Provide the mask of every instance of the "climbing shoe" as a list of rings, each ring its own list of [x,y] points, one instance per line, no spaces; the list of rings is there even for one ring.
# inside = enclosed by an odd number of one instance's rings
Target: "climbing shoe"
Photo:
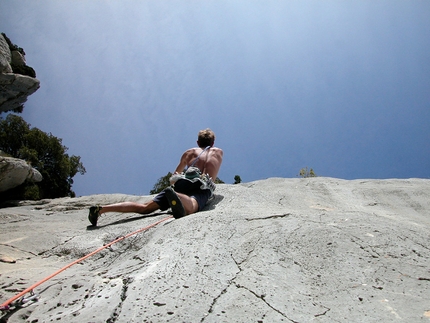
[[[182,203],[174,190],[170,187],[169,187],[165,189],[165,191],[166,197],[171,208],[174,218],[177,219],[182,217],[185,216],[185,210],[182,204]]]
[[[89,212],[88,219],[93,226],[96,226],[97,224],[98,219],[100,215],[100,213],[99,213],[102,207],[100,206],[91,206]]]

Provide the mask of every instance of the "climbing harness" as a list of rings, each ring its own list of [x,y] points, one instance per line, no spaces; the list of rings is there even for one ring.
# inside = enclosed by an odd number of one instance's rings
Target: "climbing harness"
[[[203,190],[209,189],[211,192],[211,199],[213,196],[216,186],[211,177],[206,173],[205,173],[207,158],[203,166],[203,172],[198,168],[194,166],[200,158],[204,152],[211,148],[211,146],[208,146],[204,149],[203,149],[193,162],[185,169],[183,173],[179,174],[175,174],[171,176],[169,180],[172,186],[179,180],[183,179],[187,180],[192,183],[199,181],[201,184],[200,189]]]
[[[65,270],[78,263],[88,258],[104,249],[111,247],[114,244],[129,237],[141,232],[149,229],[169,219],[173,218],[171,215],[148,226],[118,238],[88,254],[79,259],[76,260],[62,268],[45,278],[26,289],[8,300],[0,305],[0,311],[6,311],[16,307],[22,307],[26,303],[32,300],[37,300],[39,296],[34,293],[34,289],[43,283],[47,281]],[[27,293],[30,293],[30,296],[24,297]]]

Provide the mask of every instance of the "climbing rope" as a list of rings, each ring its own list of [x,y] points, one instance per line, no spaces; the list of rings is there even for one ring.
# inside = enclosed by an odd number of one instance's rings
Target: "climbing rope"
[[[114,244],[129,237],[141,232],[149,229],[169,219],[173,218],[171,215],[154,223],[148,226],[118,238],[105,245],[86,255],[81,258],[76,260],[62,268],[45,278],[29,287],[0,305],[0,311],[6,311],[13,307],[17,307],[21,306],[31,300],[39,298],[33,291],[35,288],[72,266],[88,258],[104,249],[108,248]],[[30,293],[30,296],[26,298],[24,296],[28,293]],[[16,302],[14,301],[19,300]]]

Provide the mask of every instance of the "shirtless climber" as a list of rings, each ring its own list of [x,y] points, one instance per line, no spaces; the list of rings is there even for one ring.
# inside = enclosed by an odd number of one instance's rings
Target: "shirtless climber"
[[[202,210],[210,199],[212,198],[215,187],[214,181],[217,177],[223,158],[223,153],[222,149],[214,147],[215,135],[213,131],[209,129],[199,131],[197,143],[198,147],[191,148],[184,152],[176,169],[174,175],[170,178],[172,186],[167,188],[157,195],[149,202],[142,204],[134,202],[125,202],[102,206],[91,206],[88,218],[92,225],[96,227],[99,216],[107,212],[120,212],[125,213],[129,212],[143,214],[149,214],[159,209],[163,211],[171,207],[174,218],[179,218]]]

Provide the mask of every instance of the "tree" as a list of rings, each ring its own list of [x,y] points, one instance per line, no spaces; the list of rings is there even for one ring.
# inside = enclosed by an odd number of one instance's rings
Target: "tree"
[[[235,175],[234,180],[234,184],[238,184],[242,182],[240,181],[242,181],[240,176],[239,175]]]
[[[83,175],[86,171],[81,161],[79,156],[70,156],[65,152],[69,149],[62,144],[62,139],[55,137],[50,133],[46,133],[37,128],[33,128],[20,117],[10,113],[5,119],[0,121],[0,149],[13,157],[25,160],[41,173],[43,180],[39,183],[25,183],[18,189],[14,190],[15,194],[22,195],[17,198],[23,198],[27,191],[31,191],[32,199],[47,198],[54,198],[68,196],[76,196],[72,190],[73,178],[78,172]],[[35,193],[37,185],[38,194]]]
[[[221,179],[217,177],[215,181],[215,184],[225,184],[225,182],[221,180]]]
[[[156,183],[153,188],[150,192],[151,196],[153,194],[157,194],[164,190],[166,188],[170,186],[170,182],[169,180],[172,175],[171,171],[170,173],[169,171],[166,176],[160,177]]]
[[[307,166],[306,168],[302,168],[299,173],[298,176],[299,176],[303,178],[313,177],[317,177],[317,176],[312,168],[311,167],[309,171]]]

